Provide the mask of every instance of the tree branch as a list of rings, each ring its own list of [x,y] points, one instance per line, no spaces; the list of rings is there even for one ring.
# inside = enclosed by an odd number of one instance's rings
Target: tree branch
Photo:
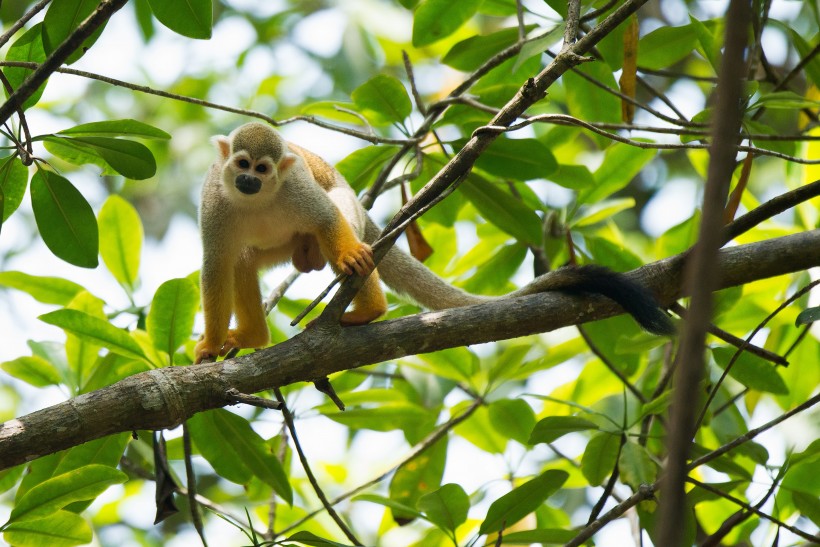
[[[313,327],[282,343],[258,352],[222,362],[152,370],[131,376],[116,383],[0,425],[0,470],[91,440],[122,431],[172,428],[199,412],[233,403],[235,399],[225,393],[232,387],[243,393],[251,393],[324,377],[330,374],[392,359],[454,347],[520,337],[624,313],[614,302],[599,296],[570,296],[556,291],[514,299],[504,299],[474,306],[425,313],[359,327],[342,328],[337,326]],[[720,288],[739,285],[820,265],[820,229],[779,238],[721,250],[719,254]],[[632,279],[649,287],[665,305],[680,297],[684,256],[679,255],[643,267],[628,274]]]

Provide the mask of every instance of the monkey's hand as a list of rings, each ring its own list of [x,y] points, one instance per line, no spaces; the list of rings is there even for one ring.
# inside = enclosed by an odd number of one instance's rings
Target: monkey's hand
[[[368,276],[375,268],[375,264],[371,247],[368,244],[356,241],[353,245],[341,250],[337,259],[336,268],[348,275],[355,273],[361,276]]]

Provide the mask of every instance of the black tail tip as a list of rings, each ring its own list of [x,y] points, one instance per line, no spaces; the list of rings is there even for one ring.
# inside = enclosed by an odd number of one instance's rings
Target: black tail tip
[[[667,314],[659,307],[653,308],[643,308],[639,313],[632,312],[633,316],[642,328],[653,334],[669,336],[677,333],[677,328],[675,324]]]

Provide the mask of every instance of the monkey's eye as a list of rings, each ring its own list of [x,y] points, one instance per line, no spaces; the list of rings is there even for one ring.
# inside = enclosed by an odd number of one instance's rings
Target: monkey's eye
[[[246,169],[250,167],[250,164],[248,160],[244,159],[241,159],[237,161],[237,165],[242,169]]]
[[[255,171],[261,174],[267,172],[267,165],[261,164],[260,164],[255,167]]]

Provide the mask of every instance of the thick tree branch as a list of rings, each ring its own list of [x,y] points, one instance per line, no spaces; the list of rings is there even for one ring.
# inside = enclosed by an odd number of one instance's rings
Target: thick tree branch
[[[129,377],[107,387],[10,421],[0,425],[0,469],[3,469],[116,432],[174,427],[198,412],[231,404],[236,400],[227,392],[232,387],[245,394],[323,377],[341,371],[410,355],[534,334],[623,313],[615,303],[603,297],[545,293],[462,308],[425,313],[359,327],[315,327],[271,348],[224,362],[152,370]],[[719,256],[720,288],[744,284],[756,280],[820,266],[820,229],[789,236],[721,250]],[[683,257],[676,256],[643,267],[627,274],[654,291],[662,303],[669,304],[681,295]]]

